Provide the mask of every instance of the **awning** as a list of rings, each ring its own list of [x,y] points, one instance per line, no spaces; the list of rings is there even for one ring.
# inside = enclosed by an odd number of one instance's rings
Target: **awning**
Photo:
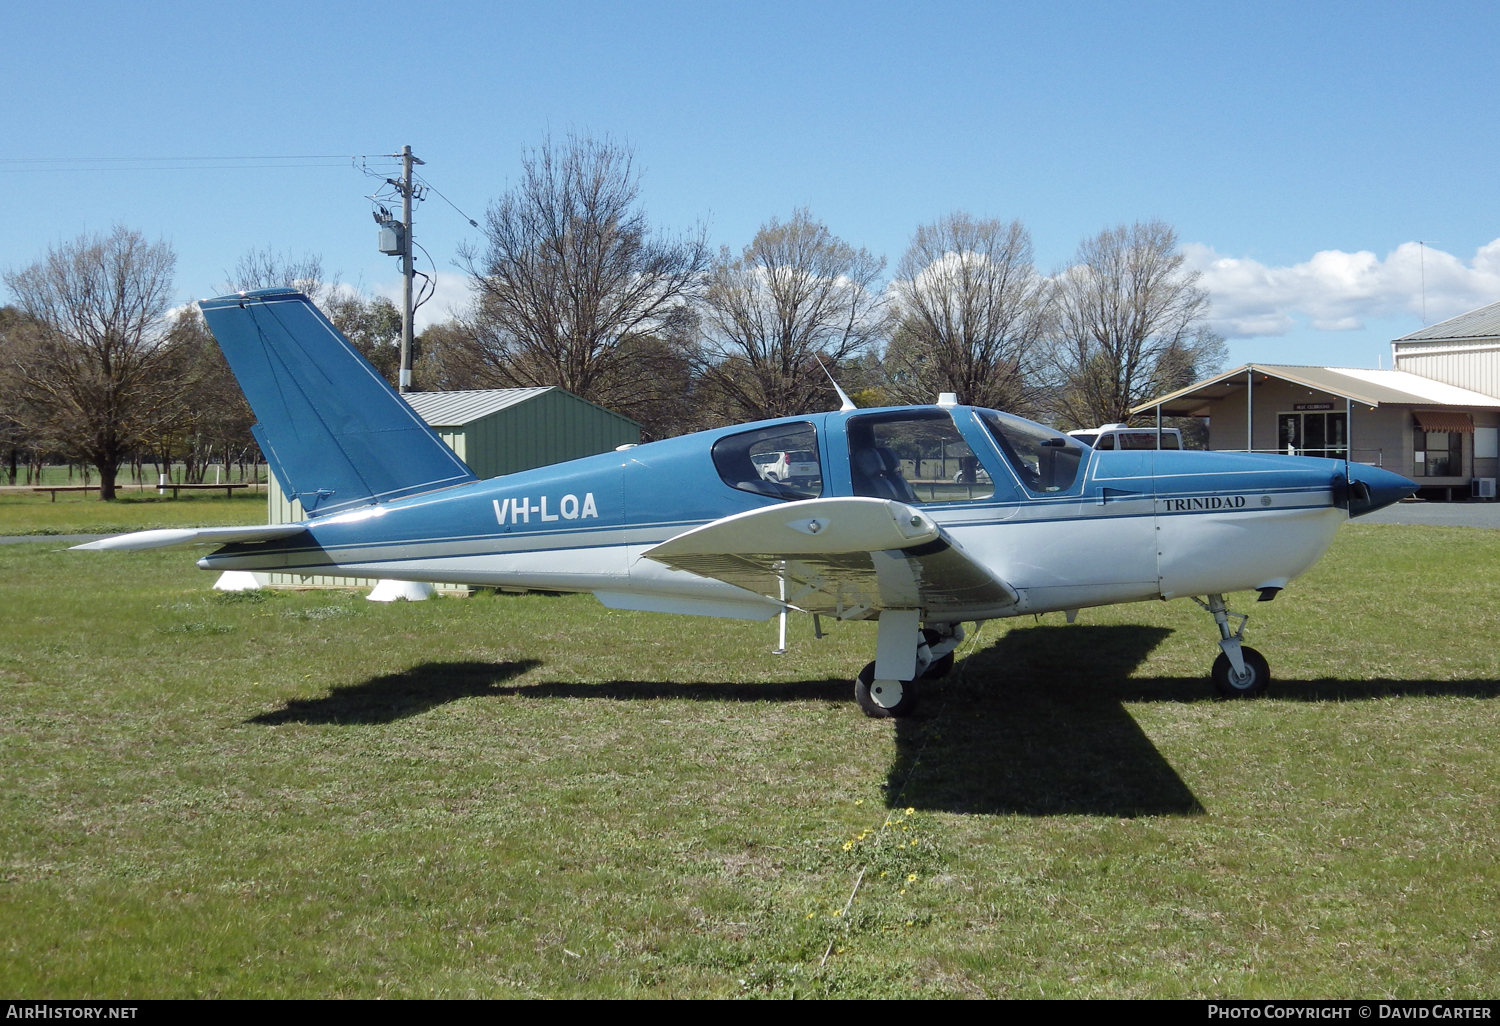
[[[1473,433],[1474,429],[1472,418],[1468,413],[1448,411],[1430,411],[1414,410],[1413,414],[1419,426],[1427,431]]]

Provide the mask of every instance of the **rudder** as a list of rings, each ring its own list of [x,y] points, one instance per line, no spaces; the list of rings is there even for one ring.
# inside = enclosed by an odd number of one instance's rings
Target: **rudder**
[[[201,310],[258,421],[252,431],[288,499],[299,499],[310,518],[476,480],[473,473],[304,294],[292,289],[266,289],[201,301]]]

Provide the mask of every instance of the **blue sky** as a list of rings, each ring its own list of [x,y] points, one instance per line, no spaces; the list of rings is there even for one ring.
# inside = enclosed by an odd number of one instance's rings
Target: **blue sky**
[[[794,3],[96,4],[8,4],[0,108],[8,142],[0,176],[9,193],[0,267],[22,267],[55,242],[121,222],[174,244],[182,299],[209,295],[242,253],[254,247],[321,254],[327,268],[375,292],[393,287],[396,262],[376,253],[367,178],[345,164],[214,170],[85,170],[24,162],[32,158],[188,158],[387,153],[411,143],[432,183],[475,218],[514,178],[523,148],[571,130],[615,137],[636,149],[647,211],[664,230],[705,222],[714,243],[741,247],[764,219],[806,204],[842,238],[898,261],[914,226],[955,209],[1025,221],[1044,271],[1064,264],[1082,237],[1119,222],[1158,216],[1173,224],[1214,295],[1217,323],[1231,338],[1232,359],[1374,366],[1390,338],[1421,326],[1421,276],[1426,273],[1429,322],[1500,297],[1499,235],[1494,118],[1500,86],[1492,50],[1500,14],[1497,4],[878,4]],[[473,230],[435,196],[419,209],[416,234],[448,277],[434,311],[462,296],[451,261]]]

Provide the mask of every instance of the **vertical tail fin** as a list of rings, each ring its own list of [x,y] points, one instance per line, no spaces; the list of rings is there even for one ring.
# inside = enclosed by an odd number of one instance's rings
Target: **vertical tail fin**
[[[201,309],[259,423],[251,430],[288,498],[298,498],[311,518],[477,479],[473,473],[411,408],[304,294],[290,289],[267,289],[202,301]]]

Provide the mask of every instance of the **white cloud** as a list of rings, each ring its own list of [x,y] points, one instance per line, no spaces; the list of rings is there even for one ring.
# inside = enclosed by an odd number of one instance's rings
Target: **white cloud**
[[[414,320],[415,331],[419,334],[428,327],[466,313],[472,302],[468,276],[460,273],[438,271],[435,275],[435,292],[416,312]],[[383,284],[377,289],[378,294],[389,299],[400,309],[402,286],[399,278]],[[414,286],[419,290],[423,285],[422,278],[417,278]]]
[[[1248,258],[1227,257],[1202,244],[1186,244],[1182,250],[1189,268],[1203,272],[1200,284],[1210,292],[1213,302],[1211,317],[1214,329],[1231,338],[1284,335],[1295,325],[1294,315],[1306,318],[1314,328],[1330,331],[1360,330],[1366,318],[1422,313],[1422,283],[1425,264],[1426,318],[1429,324],[1500,299],[1500,242],[1500,238],[1479,248],[1469,263],[1445,251],[1405,242],[1381,259],[1371,252],[1320,251],[1306,262],[1284,267],[1269,266]]]

